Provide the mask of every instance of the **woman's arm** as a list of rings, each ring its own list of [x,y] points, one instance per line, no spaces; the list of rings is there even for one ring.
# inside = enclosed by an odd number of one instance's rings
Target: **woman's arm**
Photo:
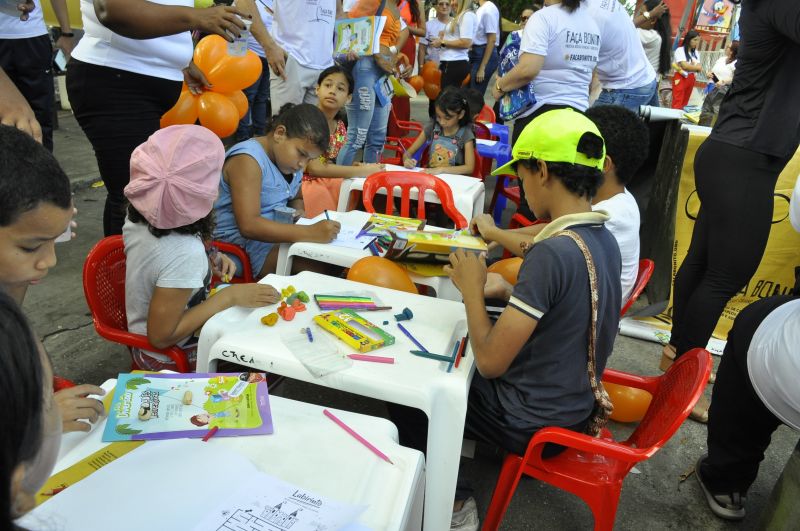
[[[494,99],[499,99],[503,94],[528,84],[538,75],[542,68],[545,60],[545,56],[536,54],[526,53],[522,53],[516,66],[504,76],[497,79],[493,91]]]
[[[201,9],[179,6],[162,5],[144,0],[92,0],[99,22],[121,36],[137,39],[148,39],[176,34],[197,29],[207,33],[218,34],[230,41],[234,40],[231,35],[238,36],[245,27],[243,23],[237,16],[247,17],[237,7],[219,6]]]
[[[311,225],[299,225],[278,223],[261,217],[261,168],[252,157],[245,155],[238,155],[230,158],[223,167],[223,177],[229,185],[231,190],[233,211],[240,234],[247,239],[277,243],[305,241],[323,243],[329,243],[338,232],[339,223],[331,221],[324,221]]]
[[[7,75],[1,67],[0,70],[0,123],[14,127],[30,135],[38,142],[42,143],[42,134],[41,127],[25,97],[20,93],[16,86]]]

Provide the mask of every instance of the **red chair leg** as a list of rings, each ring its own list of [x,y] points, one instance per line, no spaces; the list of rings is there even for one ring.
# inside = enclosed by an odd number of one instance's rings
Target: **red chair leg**
[[[591,510],[594,520],[594,531],[613,531],[616,514],[621,490],[621,484],[618,486],[595,487],[590,490],[582,492],[577,492],[571,489],[567,490],[581,497]]]
[[[512,498],[520,478],[522,462],[522,457],[512,454],[508,454],[505,459],[498,478],[492,498],[482,525],[482,531],[497,531]]]

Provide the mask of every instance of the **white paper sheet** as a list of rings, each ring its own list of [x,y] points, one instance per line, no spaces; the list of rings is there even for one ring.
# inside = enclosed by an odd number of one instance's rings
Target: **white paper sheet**
[[[329,218],[340,223],[341,227],[337,238],[330,242],[330,245],[347,248],[358,249],[364,249],[374,238],[370,236],[359,236],[360,231],[369,219],[370,214],[359,211],[340,212],[332,211],[328,211]],[[326,219],[325,212],[313,218],[301,218],[295,223],[299,225],[312,225],[318,222]]]

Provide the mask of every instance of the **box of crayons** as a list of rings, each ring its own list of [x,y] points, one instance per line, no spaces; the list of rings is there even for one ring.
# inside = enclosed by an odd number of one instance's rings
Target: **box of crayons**
[[[322,328],[346,344],[359,352],[364,353],[394,344],[395,338],[376,325],[365,319],[354,311],[345,309],[323,313],[314,317],[313,321]]]
[[[483,239],[458,230],[450,230],[446,231],[429,232],[419,231],[390,231],[389,235],[383,238],[379,237],[371,244],[370,249],[372,253],[395,261],[443,264],[449,263],[449,255],[457,249],[478,253],[487,251],[488,247]]]

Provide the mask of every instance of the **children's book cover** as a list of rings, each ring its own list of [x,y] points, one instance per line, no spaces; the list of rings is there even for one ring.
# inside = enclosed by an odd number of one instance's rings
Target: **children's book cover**
[[[136,440],[155,440],[181,438],[201,438],[214,428],[219,429],[214,436],[229,436],[271,434],[273,430],[266,379],[264,373],[246,372],[238,374],[120,374],[118,380],[102,440],[106,442]]]
[[[488,248],[486,243],[482,238],[474,236],[465,231],[457,230],[448,230],[435,232],[411,231],[390,231],[390,241],[387,245],[387,250],[381,255],[391,260],[406,262],[417,262],[439,264],[449,264],[449,255],[457,249],[475,253],[486,252]]]
[[[416,231],[421,231],[424,227],[427,221],[423,220],[389,215],[387,214],[373,213],[360,231],[360,235],[379,236],[385,236],[391,231],[403,230]]]
[[[372,16],[347,19],[336,20],[334,32],[335,40],[334,55],[339,56],[344,56],[354,52],[358,57],[372,55],[380,51],[379,39],[386,21],[385,17]]]

